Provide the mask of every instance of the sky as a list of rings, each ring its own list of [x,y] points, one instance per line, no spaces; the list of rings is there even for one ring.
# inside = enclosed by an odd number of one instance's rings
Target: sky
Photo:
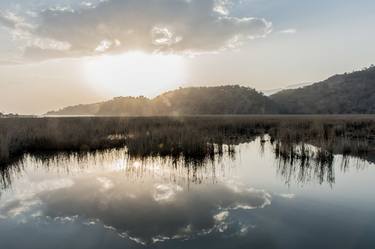
[[[153,97],[165,91],[188,86],[206,86],[238,84],[262,90],[277,89],[296,84],[317,82],[334,74],[358,70],[375,63],[375,31],[375,1],[371,0],[221,0],[0,0],[0,112],[27,114],[40,114],[70,105],[98,102],[118,96],[144,96]]]

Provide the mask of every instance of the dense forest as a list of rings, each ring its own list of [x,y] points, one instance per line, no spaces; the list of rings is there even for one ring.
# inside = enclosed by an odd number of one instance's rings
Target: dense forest
[[[360,71],[333,76],[324,81],[296,89],[284,90],[267,97],[253,89],[248,87],[238,86],[196,87],[182,88],[164,93],[152,99],[144,97],[117,97],[109,101],[93,104],[72,106],[60,110],[47,113],[47,115],[89,115],[112,116],[141,116],[164,115],[194,115],[217,114],[375,114],[375,66]]]

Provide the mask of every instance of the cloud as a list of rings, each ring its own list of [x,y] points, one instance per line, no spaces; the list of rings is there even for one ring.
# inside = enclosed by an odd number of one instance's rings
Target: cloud
[[[295,29],[286,29],[281,31],[278,33],[285,34],[296,34],[297,32],[297,30]]]
[[[12,12],[6,12],[0,11],[0,24],[5,27],[7,28],[14,29],[14,30],[19,29],[26,30],[31,28],[31,25],[26,23],[24,19],[21,17],[16,15]]]
[[[70,44],[66,42],[55,40],[47,37],[39,36],[34,32],[37,30],[37,25],[30,22],[25,18],[21,16],[9,11],[5,12],[0,12],[0,25],[10,30],[10,32],[13,42],[16,42],[19,47],[23,52],[24,57],[31,59],[42,60],[48,58],[53,58],[66,56],[66,54],[60,51],[68,51],[70,48]],[[15,64],[22,63],[22,60],[19,58],[15,58],[11,59],[4,59],[0,61],[0,64]]]
[[[200,53],[217,51],[237,47],[250,39],[266,36],[272,30],[272,24],[261,18],[231,16],[230,8],[236,3],[230,0],[106,0],[96,4],[86,1],[83,7],[78,8],[66,7],[55,7],[46,9],[38,13],[31,19],[32,25],[26,29],[15,27],[21,20],[15,16],[0,19],[0,23],[9,28],[25,31],[31,40],[40,39],[51,45],[43,47],[33,42],[25,47],[25,56],[31,55],[35,58],[45,58],[57,56],[50,50],[59,50],[58,56],[84,56],[105,53],[120,53],[135,50],[142,50],[148,52],[186,53]]]

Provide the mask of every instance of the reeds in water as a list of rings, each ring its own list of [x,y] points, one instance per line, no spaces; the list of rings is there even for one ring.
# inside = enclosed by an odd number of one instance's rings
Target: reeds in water
[[[292,159],[297,157],[306,161],[312,156],[302,149],[298,154],[295,150],[297,145],[312,144],[322,150],[313,156],[322,161],[329,161],[333,153],[352,154],[365,154],[374,151],[375,135],[375,124],[373,116],[247,116],[188,116],[184,117],[96,117],[46,118],[10,118],[0,119],[0,164],[6,164],[28,152],[89,151],[111,148],[127,147],[129,154],[140,157],[151,156],[165,156],[184,157],[190,160],[200,159],[222,154],[224,144],[229,146],[227,152],[233,153],[232,145],[252,140],[255,136],[269,134],[271,140],[276,146],[275,151],[279,156]]]

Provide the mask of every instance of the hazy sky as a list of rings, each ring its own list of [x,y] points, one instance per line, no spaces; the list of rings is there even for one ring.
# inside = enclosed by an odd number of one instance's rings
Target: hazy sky
[[[179,0],[0,0],[0,112],[33,113],[37,114],[74,104],[95,102],[122,95],[143,95],[152,97],[163,91],[189,85],[207,85],[238,84],[250,86],[259,90],[274,89],[293,84],[320,81],[333,74],[360,69],[375,63],[375,1],[370,0]]]

